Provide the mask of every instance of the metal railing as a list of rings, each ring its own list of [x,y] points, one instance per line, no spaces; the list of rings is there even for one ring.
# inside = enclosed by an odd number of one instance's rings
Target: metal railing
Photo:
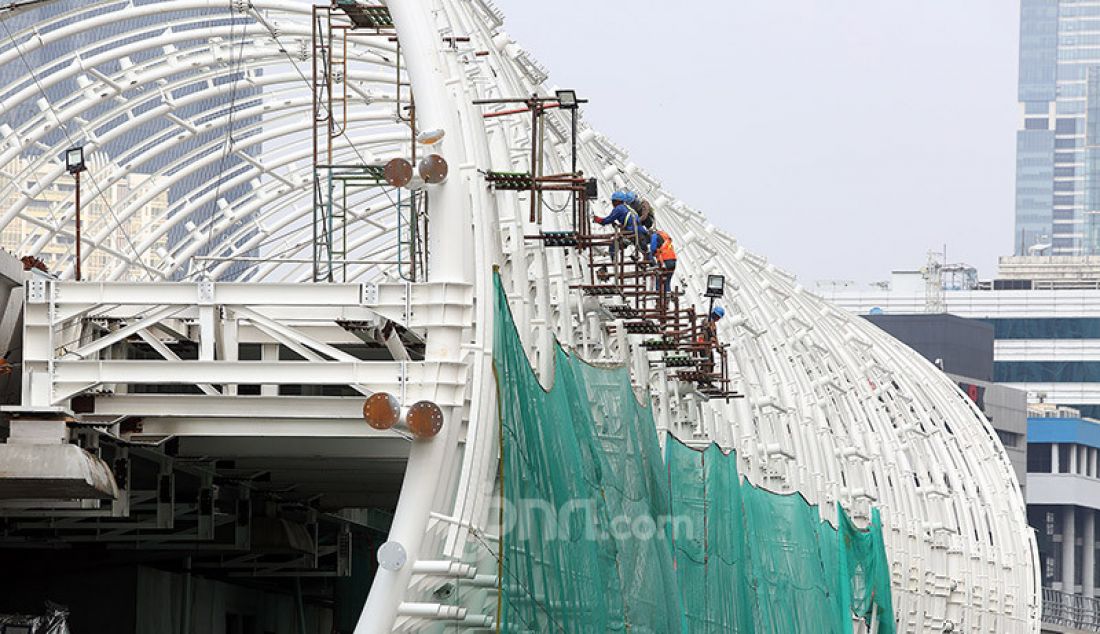
[[[1042,588],[1042,621],[1047,624],[1064,626],[1083,630],[1100,632],[1100,599],[1071,594],[1048,588]]]

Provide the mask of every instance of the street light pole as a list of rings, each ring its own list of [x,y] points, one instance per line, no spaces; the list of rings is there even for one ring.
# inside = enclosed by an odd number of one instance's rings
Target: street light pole
[[[77,282],[82,280],[81,264],[82,260],[81,225],[81,200],[80,195],[81,187],[80,170],[74,173],[75,179],[75,254],[76,259],[75,264],[75,278]]]
[[[80,175],[86,168],[84,160],[83,147],[75,147],[66,151],[65,156],[67,171],[75,177],[75,264],[74,271],[76,281],[82,281],[82,276],[81,266],[82,260],[81,219],[81,182]]]

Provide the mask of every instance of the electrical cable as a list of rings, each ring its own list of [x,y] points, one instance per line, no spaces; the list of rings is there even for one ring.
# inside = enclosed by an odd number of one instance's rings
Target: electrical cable
[[[208,244],[213,241],[214,229],[217,223],[212,221],[218,212],[218,203],[224,178],[225,163],[231,153],[233,144],[234,118],[240,80],[241,69],[243,65],[247,28],[240,38],[240,45],[237,56],[236,67],[231,74],[233,78],[233,84],[230,96],[225,144],[223,151],[218,163],[215,189],[211,202],[209,232],[207,238],[206,254],[216,249]],[[230,42],[229,50],[233,51],[233,39],[237,20],[233,15],[234,0],[229,0],[230,26],[229,38]]]
[[[548,203],[544,196],[542,199],[542,206],[548,210],[554,213],[561,213],[566,211],[570,209],[572,204],[572,197],[568,200],[559,208],[554,207]]]

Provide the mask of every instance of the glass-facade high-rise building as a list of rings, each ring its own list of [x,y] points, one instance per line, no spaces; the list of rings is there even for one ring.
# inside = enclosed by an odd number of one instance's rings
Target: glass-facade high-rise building
[[[1017,135],[1016,210],[1015,254],[1090,255],[1100,254],[1100,0],[1021,0],[1020,48],[1018,97],[1022,112],[1022,126]]]

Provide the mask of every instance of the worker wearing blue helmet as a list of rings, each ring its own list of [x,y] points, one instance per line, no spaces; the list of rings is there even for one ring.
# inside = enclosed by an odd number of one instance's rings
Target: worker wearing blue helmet
[[[725,310],[720,306],[714,306],[708,316],[704,329],[704,338],[707,343],[717,344],[717,322],[721,320],[725,314]]]
[[[614,258],[618,248],[624,248],[629,245],[634,245],[636,257],[643,253],[643,245],[648,245],[650,236],[648,231],[641,222],[638,215],[627,203],[632,192],[620,190],[612,194],[611,199],[614,206],[611,212],[605,217],[594,216],[594,221],[601,225],[614,225],[623,231],[620,239],[611,245],[610,255]]]
[[[717,331],[717,323],[725,316],[725,310],[720,306],[713,306],[702,326],[702,332],[696,342],[705,346],[705,347],[697,353],[702,357],[699,366],[700,371],[708,374],[714,371],[714,364],[713,351],[720,346]]]

